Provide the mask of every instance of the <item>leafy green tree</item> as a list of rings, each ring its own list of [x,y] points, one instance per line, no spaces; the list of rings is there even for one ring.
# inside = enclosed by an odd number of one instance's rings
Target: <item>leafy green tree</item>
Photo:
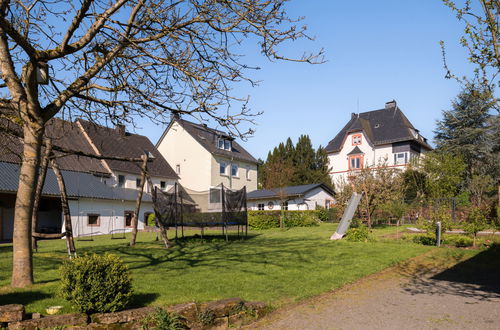
[[[481,230],[484,230],[487,226],[486,218],[483,212],[480,208],[476,207],[472,209],[467,218],[467,222],[464,227],[464,231],[469,234],[473,236],[473,245],[475,248],[477,235]]]
[[[421,170],[426,174],[427,180],[428,198],[438,199],[441,198],[449,198],[458,196],[464,188],[464,178],[465,164],[463,161],[461,156],[455,156],[451,154],[437,151],[433,151],[426,154],[421,161]]]

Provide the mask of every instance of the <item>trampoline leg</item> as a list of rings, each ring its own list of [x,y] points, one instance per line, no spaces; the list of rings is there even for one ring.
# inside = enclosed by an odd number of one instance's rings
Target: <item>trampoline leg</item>
[[[228,241],[228,237],[227,228],[225,228],[226,242]],[[226,227],[225,225],[224,227]]]

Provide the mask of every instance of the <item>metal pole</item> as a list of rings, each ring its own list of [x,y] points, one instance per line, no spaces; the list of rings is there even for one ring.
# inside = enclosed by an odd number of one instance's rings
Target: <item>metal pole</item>
[[[437,225],[436,228],[436,246],[439,247],[440,247],[441,237],[441,222],[437,222],[436,225]]]
[[[179,239],[178,238],[178,227],[177,223],[178,213],[177,194],[177,182],[175,182],[174,187],[174,203],[175,207],[174,212],[175,230],[175,240]]]

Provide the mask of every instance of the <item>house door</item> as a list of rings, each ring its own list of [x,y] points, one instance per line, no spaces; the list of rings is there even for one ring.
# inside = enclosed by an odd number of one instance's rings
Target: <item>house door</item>
[[[132,220],[134,216],[134,211],[133,211],[128,210],[124,212],[125,226],[126,227],[131,227],[132,225]]]

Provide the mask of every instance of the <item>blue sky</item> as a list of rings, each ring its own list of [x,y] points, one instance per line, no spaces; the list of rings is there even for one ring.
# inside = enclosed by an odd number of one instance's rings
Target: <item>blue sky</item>
[[[325,0],[308,1],[294,0],[287,5],[290,16],[304,16],[309,34],[317,38],[312,42],[300,41],[283,48],[285,54],[300,55],[302,50],[318,50],[324,47],[327,64],[315,65],[287,62],[270,62],[258,53],[255,47],[248,47],[246,63],[262,67],[249,75],[263,82],[258,86],[252,87],[244,83],[234,87],[237,95],[243,97],[250,96],[250,107],[255,111],[264,111],[263,115],[256,118],[256,133],[243,144],[255,157],[265,159],[269,150],[290,136],[295,143],[300,134],[307,134],[311,137],[314,147],[325,146],[348,121],[352,112],[361,112],[384,108],[384,102],[394,99],[413,124],[427,139],[432,140],[436,120],[441,118],[441,111],[450,108],[451,100],[461,91],[457,81],[445,79],[439,40],[446,41],[448,64],[459,74],[468,74],[473,70],[466,60],[467,54],[458,42],[464,27],[440,0],[329,1]],[[165,127],[140,122],[136,133],[147,135],[155,144]]]

